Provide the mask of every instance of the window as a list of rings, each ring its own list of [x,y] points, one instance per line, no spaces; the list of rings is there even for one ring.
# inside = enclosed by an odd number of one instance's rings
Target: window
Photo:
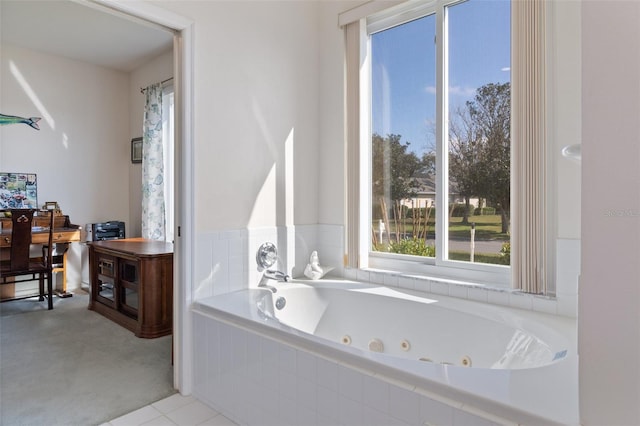
[[[427,2],[406,2],[388,10],[368,12],[366,19],[354,20],[346,26],[347,58],[347,134],[348,178],[347,251],[349,266],[389,269],[509,285],[536,293],[545,292],[544,275],[550,272],[545,260],[545,160],[544,2],[497,0],[438,0]],[[511,146],[513,116],[518,122],[517,149]],[[525,72],[513,76],[511,70],[512,39],[517,67]],[[519,83],[512,91],[512,75]],[[511,255],[511,241],[515,241],[515,253]]]

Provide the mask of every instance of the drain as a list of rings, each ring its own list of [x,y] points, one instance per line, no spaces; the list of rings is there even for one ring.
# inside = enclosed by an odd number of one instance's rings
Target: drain
[[[407,339],[401,341],[400,346],[403,351],[409,351],[411,347],[410,343]]]
[[[350,336],[348,335],[344,335],[342,338],[342,343],[346,345],[350,345],[352,341]]]
[[[275,306],[278,310],[282,310],[285,306],[286,304],[286,300],[284,297],[280,297],[276,300],[275,305]]]
[[[461,360],[461,362],[462,366],[467,367],[471,367],[472,363],[471,358],[468,356],[463,356]]]
[[[379,339],[375,338],[370,340],[368,345],[369,349],[373,352],[383,352],[384,350],[384,346],[383,342]]]

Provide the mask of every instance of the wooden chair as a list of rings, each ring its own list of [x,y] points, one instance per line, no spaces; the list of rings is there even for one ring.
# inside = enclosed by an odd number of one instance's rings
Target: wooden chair
[[[39,300],[43,301],[45,296],[44,287],[44,281],[47,281],[48,310],[53,309],[53,299],[52,250],[44,250],[41,257],[31,257],[32,228],[34,209],[11,209],[12,223],[10,254],[9,260],[0,263],[0,284],[11,284],[36,280],[36,275],[39,282]],[[52,247],[54,228],[54,213],[50,212],[47,247]],[[6,280],[13,277],[11,281]]]

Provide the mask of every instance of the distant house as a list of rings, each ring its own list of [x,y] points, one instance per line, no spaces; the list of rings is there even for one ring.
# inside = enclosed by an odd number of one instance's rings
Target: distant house
[[[425,167],[415,173],[412,179],[415,190],[415,196],[402,200],[402,205],[411,208],[435,207],[436,203],[436,189],[435,177],[432,171]],[[455,183],[450,184],[449,203],[460,204],[465,204],[464,197],[457,193]],[[475,197],[470,199],[470,203],[475,208],[479,207],[480,202],[479,198]]]

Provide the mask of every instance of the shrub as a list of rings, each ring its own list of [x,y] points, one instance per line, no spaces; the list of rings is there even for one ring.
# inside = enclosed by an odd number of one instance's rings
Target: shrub
[[[466,205],[464,204],[457,204],[453,205],[453,211],[451,212],[452,207],[451,203],[449,206],[449,210],[451,213],[452,218],[453,217],[464,217],[464,214],[466,209]]]
[[[509,265],[510,263],[510,244],[508,241],[507,243],[503,243],[502,247],[500,251],[501,261],[502,264]]]
[[[424,239],[411,238],[409,239],[405,239],[395,243],[391,243],[390,246],[389,251],[393,253],[413,255],[419,256],[434,257],[435,255],[435,246],[427,245]]]
[[[494,207],[484,207],[482,208],[476,208],[474,214],[475,215],[493,215],[497,214],[494,212],[496,211]]]

